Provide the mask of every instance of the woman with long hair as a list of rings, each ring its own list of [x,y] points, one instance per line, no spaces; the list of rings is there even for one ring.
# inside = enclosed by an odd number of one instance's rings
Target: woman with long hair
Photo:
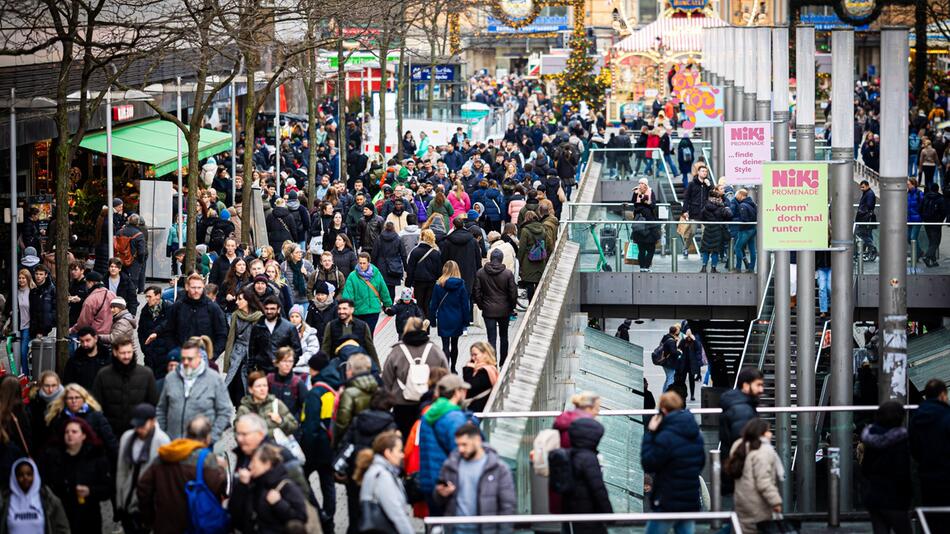
[[[101,502],[108,500],[114,491],[111,475],[110,461],[102,441],[88,422],[80,418],[69,418],[64,423],[62,428],[56,433],[56,445],[46,449],[42,463],[42,476],[48,483],[50,488],[62,502],[69,523],[70,531],[76,533],[84,532],[93,533],[102,531]]]
[[[359,501],[373,501],[377,503],[397,534],[411,534],[415,532],[410,522],[406,508],[406,493],[400,478],[401,467],[404,458],[403,441],[398,431],[388,431],[380,434],[374,439],[371,448],[361,450],[358,454],[353,478],[360,487]]]
[[[281,266],[284,277],[291,283],[288,284],[292,290],[292,304],[307,304],[309,300],[307,281],[314,271],[314,267],[312,263],[304,257],[304,251],[297,243],[292,243],[286,247],[285,259]]]
[[[224,312],[228,314],[233,313],[237,297],[241,292],[245,285],[251,283],[252,279],[249,271],[247,262],[244,258],[238,257],[232,263],[223,281],[218,293],[217,302]]]
[[[330,251],[335,247],[337,235],[346,235],[348,231],[344,223],[344,218],[342,213],[338,211],[334,211],[331,217],[329,225],[323,228],[323,251]]]
[[[456,180],[451,192],[446,196],[453,209],[453,213],[449,217],[451,223],[458,215],[465,214],[471,209],[472,203],[470,197],[465,191],[464,187],[461,180]]]
[[[49,404],[46,412],[45,421],[51,436],[59,436],[63,431],[65,424],[72,419],[81,419],[91,427],[97,437],[102,441],[110,458],[115,458],[118,450],[118,441],[97,400],[83,386],[73,383],[64,386],[64,391]]]
[[[467,393],[468,409],[474,412],[482,412],[487,405],[488,399],[494,386],[497,382],[499,377],[499,370],[496,359],[494,349],[487,341],[477,341],[470,348],[471,359],[463,369],[463,379],[472,386]]]
[[[29,270],[24,268],[18,272],[18,284],[15,303],[9,304],[18,306],[19,316],[19,323],[16,327],[20,335],[20,369],[23,374],[28,374],[29,368],[29,352],[31,336],[30,335],[30,296],[31,292],[36,286],[32,275]]]
[[[767,422],[758,418],[753,418],[744,426],[741,438],[732,445],[725,467],[726,473],[735,480],[735,509],[742,527],[742,532],[756,534],[758,522],[772,520],[772,513],[781,513],[783,504],[780,486],[785,474],[781,460],[771,444],[772,433]]]
[[[295,301],[279,263],[273,259],[266,262],[264,272],[272,286],[276,288],[281,301],[281,308],[282,314],[286,317],[288,311]]]
[[[237,405],[246,392],[248,368],[247,363],[253,329],[263,315],[260,301],[252,286],[246,286],[237,296],[235,300],[235,310],[231,315],[230,327],[223,356],[222,371],[225,375],[225,383],[227,387],[233,404]],[[240,380],[234,379],[240,374]]]
[[[455,261],[449,260],[443,266],[442,274],[436,282],[429,305],[430,319],[435,320],[437,324],[438,334],[442,341],[443,351],[449,360],[451,372],[455,371],[458,355],[458,339],[472,319],[469,294],[461,275],[459,267]]]
[[[49,434],[45,419],[48,406],[65,391],[60,378],[53,370],[48,370],[41,373],[34,387],[31,391],[27,408],[32,436],[31,450],[38,451],[45,447],[49,440]]]
[[[346,233],[338,233],[334,239],[334,245],[331,251],[333,256],[333,264],[343,273],[344,277],[348,276],[354,269],[357,263],[357,256],[350,238]]]
[[[429,317],[429,304],[435,283],[441,274],[442,258],[437,244],[434,232],[430,229],[426,229],[421,232],[419,244],[408,255],[405,286],[413,288],[414,295],[425,316]]]
[[[2,446],[0,453],[0,468],[4,473],[8,473],[15,460],[32,454],[30,446],[32,440],[30,421],[23,404],[19,382],[15,376],[8,375],[0,379],[0,442]]]
[[[431,219],[437,214],[450,219],[455,213],[452,203],[447,199],[445,194],[441,187],[437,189],[433,198],[428,204],[427,209],[428,218],[427,222],[431,227]],[[443,222],[443,232],[445,229],[445,225]]]

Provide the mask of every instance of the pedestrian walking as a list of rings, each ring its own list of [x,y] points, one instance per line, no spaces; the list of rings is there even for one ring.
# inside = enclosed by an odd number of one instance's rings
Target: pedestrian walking
[[[896,401],[884,401],[875,414],[873,423],[865,427],[861,434],[858,458],[863,476],[866,482],[863,486],[862,496],[875,533],[905,534],[913,531],[908,513],[911,506],[913,492],[911,470],[909,434],[903,423],[905,413],[902,404]]]
[[[298,422],[283,402],[270,393],[267,375],[261,371],[253,371],[248,376],[248,382],[249,386],[248,393],[241,401],[236,412],[236,418],[252,412],[267,421],[268,429],[267,436],[273,438],[275,429],[279,429],[287,436],[291,435],[298,429]]]
[[[760,524],[772,520],[775,514],[782,514],[783,504],[780,487],[785,474],[781,460],[771,444],[772,433],[767,422],[754,417],[743,428],[742,437],[733,444],[724,470],[735,480],[735,509],[742,527],[742,532],[757,533]]]
[[[125,431],[120,439],[115,491],[116,507],[116,520],[121,523],[125,534],[146,534],[150,531],[144,523],[139,507],[137,493],[138,482],[144,472],[158,457],[159,448],[170,442],[169,437],[158,427],[154,405],[143,403],[136,406],[131,414],[130,429]]]
[[[350,273],[341,294],[341,299],[351,300],[355,305],[354,314],[356,318],[366,323],[372,333],[375,330],[379,315],[383,310],[392,306],[392,300],[380,269],[371,263],[370,253],[360,252],[356,269]]]
[[[144,403],[154,406],[158,402],[159,394],[152,371],[136,362],[133,342],[131,338],[122,338],[112,344],[112,363],[101,369],[94,380],[91,393],[100,402],[105,416],[114,433],[121,435],[130,428],[133,411],[139,404]]]
[[[199,338],[192,338],[185,342],[181,350],[181,362],[175,372],[166,375],[164,385],[159,397],[156,416],[160,427],[174,440],[184,437],[189,424],[196,416],[205,416],[211,423],[211,442],[218,441],[225,429],[229,426],[233,408],[227,389],[220,375],[209,368],[207,363],[200,353],[201,342]]]
[[[443,267],[442,274],[435,284],[429,306],[432,320],[436,322],[438,333],[442,341],[442,351],[447,356],[450,365],[449,371],[455,370],[458,357],[458,340],[472,319],[469,295],[456,262],[452,260],[447,260]]]
[[[29,458],[20,458],[14,463],[9,476],[9,489],[0,491],[0,515],[1,519],[0,531],[12,533],[33,533],[70,534],[70,525],[63,503],[48,486],[43,484],[36,462]]]
[[[518,291],[513,272],[504,265],[504,251],[495,248],[491,253],[489,262],[477,272],[473,288],[473,300],[482,312],[486,327],[486,332],[489,344],[496,349],[500,357],[499,366],[503,367],[508,351],[508,329],[511,316],[514,312],[517,305]]]
[[[379,434],[373,441],[372,448],[360,452],[356,460],[355,481],[361,486],[359,498],[361,503],[368,501],[376,504],[389,523],[385,525],[377,525],[381,528],[392,526],[396,534],[413,534],[415,530],[410,522],[406,509],[406,492],[400,476],[404,456],[403,449],[403,441],[400,434],[391,431]]]

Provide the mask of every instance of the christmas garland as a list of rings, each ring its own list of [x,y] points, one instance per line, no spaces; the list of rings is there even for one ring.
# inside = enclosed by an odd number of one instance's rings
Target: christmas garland
[[[532,2],[531,11],[527,16],[517,19],[512,18],[506,13],[501,4],[501,0],[493,0],[491,4],[491,11],[493,17],[501,21],[506,25],[515,29],[520,29],[528,26],[539,16],[542,8],[541,2],[536,0]]]

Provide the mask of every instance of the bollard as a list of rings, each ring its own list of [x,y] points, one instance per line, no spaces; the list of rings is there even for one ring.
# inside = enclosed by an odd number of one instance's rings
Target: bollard
[[[676,235],[673,235],[670,240],[671,262],[671,272],[675,274],[678,272],[678,261],[677,242]]]
[[[730,237],[729,247],[727,253],[727,270],[735,270],[735,239]]]
[[[828,512],[828,525],[834,529],[840,526],[840,457],[840,449],[837,447],[828,447],[826,457],[829,472],[828,479],[828,503],[829,507]]]
[[[711,488],[710,493],[711,507],[711,511],[716,512],[720,512],[722,507],[721,486],[721,450],[709,450],[711,470]],[[713,520],[711,525],[714,530],[721,528],[721,520]]]
[[[916,272],[918,259],[917,244],[917,240],[915,239],[910,241],[910,246],[911,268],[911,272]]]
[[[864,275],[864,239],[858,239],[857,244],[857,257],[858,275]]]

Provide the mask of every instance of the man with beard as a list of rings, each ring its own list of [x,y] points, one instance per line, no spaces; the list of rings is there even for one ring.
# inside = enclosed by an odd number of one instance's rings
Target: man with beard
[[[74,354],[66,363],[63,373],[63,384],[76,383],[88,390],[91,390],[99,371],[109,364],[109,352],[107,343],[100,340],[96,330],[90,326],[84,326],[77,331],[77,338],[79,342],[79,346]]]
[[[444,510],[444,515],[453,517],[503,515],[515,514],[516,499],[513,478],[508,468],[493,449],[484,445],[478,427],[471,423],[466,423],[457,429],[454,434],[456,449],[450,453],[442,467],[436,488],[435,500]],[[490,484],[479,484],[483,480],[494,481]]]
[[[365,349],[373,361],[379,362],[373,340],[373,333],[367,323],[353,316],[355,304],[351,299],[340,299],[337,305],[337,319],[329,322],[326,327],[322,342],[321,349],[332,357],[345,338],[354,338],[360,340],[359,345]]]
[[[169,310],[167,319],[159,331],[148,336],[144,342],[146,346],[160,336],[166,338],[173,347],[182,347],[187,340],[194,336],[207,335],[212,341],[215,351],[224,350],[229,329],[222,311],[218,305],[204,294],[205,284],[203,277],[197,273],[193,273],[187,277],[186,285],[187,295],[173,304]],[[218,354],[208,354],[207,358],[214,359]],[[182,431],[177,438],[185,433]]]
[[[185,436],[189,422],[199,416],[204,416],[210,421],[212,426],[210,439],[212,443],[220,438],[223,432],[230,424],[233,412],[233,407],[221,374],[208,369],[207,364],[200,352],[202,341],[196,337],[185,341],[181,348],[181,362],[176,371],[166,375],[164,385],[158,400],[156,414],[159,426],[174,440]]]
[[[148,368],[137,364],[135,360],[134,341],[129,337],[116,340],[112,345],[113,362],[100,370],[95,379],[91,392],[101,404],[103,412],[114,432],[120,434],[131,428],[130,423],[133,409],[140,403],[147,403],[153,405],[158,401],[159,394],[152,371]]]
[[[275,371],[274,361],[277,350],[282,347],[290,347],[294,352],[294,362],[303,354],[299,336],[293,324],[287,319],[281,316],[281,307],[279,299],[275,296],[269,296],[262,302],[263,308],[263,316],[255,326],[251,336],[251,358],[249,362],[249,371],[258,369],[268,373]]]

